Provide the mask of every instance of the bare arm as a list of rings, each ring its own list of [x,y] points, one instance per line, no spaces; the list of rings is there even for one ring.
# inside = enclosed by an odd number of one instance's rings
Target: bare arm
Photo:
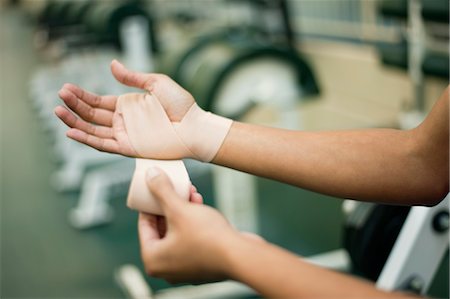
[[[363,280],[315,266],[284,250],[268,243],[254,242],[241,238],[237,245],[228,249],[229,270],[231,268],[231,277],[248,285],[267,298],[390,298],[402,298],[415,296],[397,292],[389,293],[375,288],[373,284]]]
[[[150,275],[176,282],[229,279],[238,280],[248,285],[265,297],[274,298],[404,298],[407,294],[386,292],[376,289],[373,283],[315,266],[292,254],[259,238],[239,233],[215,210],[207,206],[190,203],[180,200],[167,176],[156,168],[147,173],[147,185],[161,206],[166,216],[164,221],[165,229],[161,230],[155,215],[140,214],[138,223],[142,257],[146,271]]]
[[[448,87],[425,121],[416,129],[405,131],[390,129],[374,129],[350,131],[318,132],[293,131],[263,127],[235,122],[213,162],[214,163],[277,180],[318,192],[345,198],[396,204],[416,204],[431,205],[440,201],[448,193],[449,169],[449,102]]]

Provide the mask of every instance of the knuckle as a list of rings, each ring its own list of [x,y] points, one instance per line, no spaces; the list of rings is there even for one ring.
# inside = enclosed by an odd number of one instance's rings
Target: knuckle
[[[93,101],[93,105],[97,107],[100,105],[101,101],[101,100],[100,96],[96,95],[98,96],[95,96]]]
[[[91,108],[87,108],[87,116],[89,121],[90,119],[90,121],[94,119],[95,115],[95,110]]]
[[[150,77],[146,79],[144,83],[144,88],[150,90],[153,88],[155,81],[155,80],[152,76],[148,76]]]
[[[125,72],[122,77],[122,82],[126,84],[128,83],[128,72]]]
[[[106,149],[105,144],[105,140],[101,139],[100,138],[100,143],[99,148],[103,151],[105,151],[105,147]]]
[[[95,126],[90,125],[86,126],[87,128],[87,132],[92,135],[96,135],[97,131],[97,128]]]
[[[94,148],[99,152],[104,152],[106,151],[101,148]]]

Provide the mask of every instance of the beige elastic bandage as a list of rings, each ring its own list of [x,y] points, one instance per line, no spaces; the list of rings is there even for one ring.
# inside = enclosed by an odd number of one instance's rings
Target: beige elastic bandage
[[[119,97],[117,105],[117,111],[122,115],[131,144],[137,153],[141,158],[160,159],[173,159],[192,158],[205,162],[209,162],[214,158],[223,142],[233,122],[229,119],[212,114],[213,113],[203,111],[195,102],[180,122],[171,122],[159,101],[155,96],[148,94],[126,94]]]
[[[163,215],[163,211],[157,201],[153,197],[146,183],[146,172],[151,167],[158,167],[168,175],[177,194],[185,201],[189,201],[191,183],[186,169],[183,162],[180,160],[162,160],[140,159],[136,159],[136,168],[130,185],[127,202],[127,206],[132,209],[156,215]]]
[[[194,103],[180,122],[171,122],[159,101],[155,96],[148,94],[139,94],[135,93],[120,96],[117,103],[117,112],[123,117],[124,123],[131,145],[140,157],[149,159],[136,159],[136,167],[130,187],[127,204],[132,209],[153,214],[162,215],[162,211],[159,205],[153,198],[147,186],[145,176],[149,167],[157,166],[167,173],[176,191],[183,200],[189,200],[189,189],[191,185],[188,174],[183,162],[175,159],[192,158],[206,162],[211,161],[216,155],[232,124],[231,120],[204,111]],[[148,160],[150,159],[162,159],[164,160]]]

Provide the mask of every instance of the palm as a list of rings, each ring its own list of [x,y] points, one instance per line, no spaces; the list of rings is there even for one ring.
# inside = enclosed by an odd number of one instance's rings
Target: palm
[[[132,146],[124,124],[122,116],[115,111],[113,115],[112,125],[113,135],[114,139],[116,140],[118,149],[117,153],[127,156],[134,157],[139,157],[135,150]]]

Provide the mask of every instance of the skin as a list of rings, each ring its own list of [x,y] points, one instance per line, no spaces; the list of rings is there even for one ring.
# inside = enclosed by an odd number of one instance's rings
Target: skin
[[[187,281],[193,282],[202,281],[213,281],[227,278],[240,281],[248,285],[267,298],[396,298],[415,297],[409,294],[384,292],[375,288],[371,283],[309,264],[296,256],[261,239],[247,237],[236,232],[217,211],[208,206],[191,204],[179,199],[167,175],[157,168],[149,169],[146,177],[148,186],[164,211],[167,228],[165,234],[160,234],[154,216],[140,213],[138,225],[142,259],[148,275],[163,278],[173,283]]]
[[[433,109],[428,118],[417,128],[406,131],[391,129],[376,129],[349,131],[319,132],[292,131],[264,127],[235,122],[213,162],[222,165],[284,182],[307,189],[342,198],[348,198],[366,201],[405,205],[435,205],[449,192],[448,152],[449,134],[448,120],[449,102],[447,89]]]
[[[421,126],[411,130],[378,129],[347,131],[319,132],[304,132],[270,128],[234,122],[227,136],[212,163],[281,181],[318,192],[344,198],[395,204],[431,206],[441,201],[449,191],[449,116],[449,90],[448,87]],[[405,296],[398,293],[386,293],[378,290],[370,283],[311,265],[295,256],[252,235],[242,234],[234,230],[216,210],[206,206],[174,200],[177,196],[166,176],[157,169],[152,169],[148,177],[148,184],[151,191],[160,202],[165,214],[165,219],[142,213],[139,218],[139,228],[142,258],[149,275],[161,277],[173,282],[215,280],[227,278],[235,279],[247,284],[266,297],[334,297],[395,298]],[[72,84],[65,84],[58,94],[68,108],[59,105],[55,110],[56,115],[70,127],[66,136],[100,150],[134,157],[122,119],[116,112],[117,95],[100,96],[92,94]],[[193,97],[168,77],[161,74],[144,74],[130,71],[114,60],[111,65],[112,73],[120,83],[142,89],[153,94],[158,98],[172,122],[180,121],[195,101]]]

